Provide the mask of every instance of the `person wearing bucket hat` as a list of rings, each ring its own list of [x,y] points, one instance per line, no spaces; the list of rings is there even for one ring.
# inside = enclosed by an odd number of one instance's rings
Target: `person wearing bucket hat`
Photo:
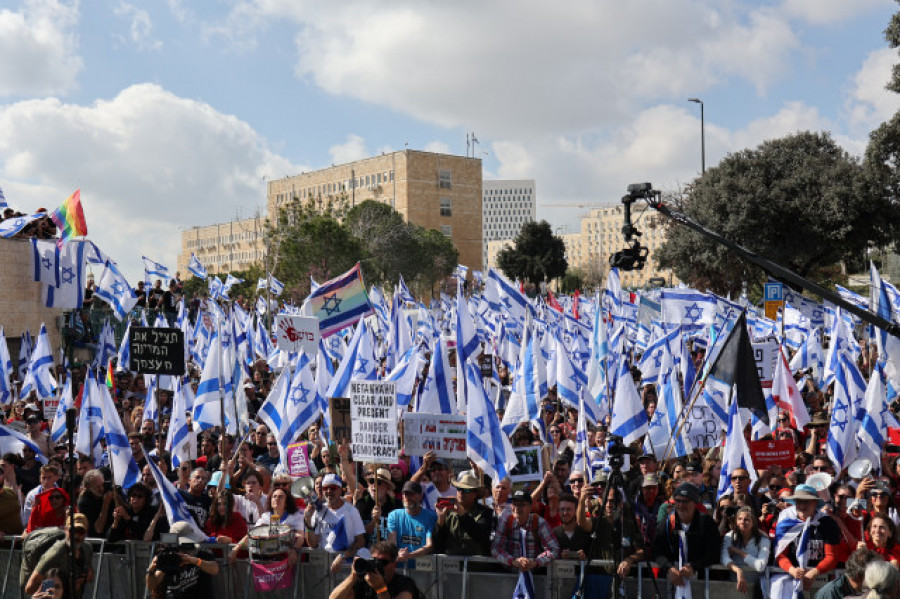
[[[492,529],[492,511],[476,501],[483,486],[476,476],[470,472],[464,472],[451,484],[456,488],[457,494],[455,502],[444,504],[439,500],[437,511],[438,517],[434,535],[435,553],[454,555],[490,556],[490,537]]]
[[[782,591],[787,591],[796,579],[802,581],[803,588],[808,590],[816,577],[834,569],[839,564],[838,547],[841,542],[840,528],[831,516],[819,510],[824,503],[813,486],[800,483],[786,499],[792,505],[781,512],[776,526],[775,551],[775,564],[788,574],[779,574],[772,577],[772,597],[779,597]],[[798,556],[801,534],[807,539],[805,556]],[[806,566],[800,566],[800,557],[805,557]]]
[[[365,525],[367,539],[371,545],[374,540],[387,540],[387,518],[391,512],[402,507],[401,503],[396,500],[393,492],[395,488],[390,471],[386,468],[378,468],[374,475],[366,479],[367,487],[362,497],[355,504]],[[379,531],[378,539],[375,538],[375,528]]]
[[[679,485],[673,493],[674,509],[658,526],[653,545],[653,553],[655,560],[666,573],[670,583],[676,586],[684,586],[697,579],[701,571],[719,562],[721,541],[717,525],[711,516],[700,511],[697,506],[701,499],[700,490],[695,484],[685,482]],[[679,559],[684,545],[687,545],[686,560],[679,566]]]

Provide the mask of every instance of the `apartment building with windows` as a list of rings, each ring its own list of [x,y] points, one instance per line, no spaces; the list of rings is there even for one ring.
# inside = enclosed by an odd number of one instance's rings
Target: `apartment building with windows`
[[[492,255],[489,244],[494,241],[515,239],[523,224],[536,219],[535,180],[488,180],[483,182],[482,200],[483,264],[494,264],[496,250]]]

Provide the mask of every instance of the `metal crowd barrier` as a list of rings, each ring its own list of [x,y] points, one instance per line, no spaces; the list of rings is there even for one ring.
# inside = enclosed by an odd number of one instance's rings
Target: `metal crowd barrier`
[[[398,571],[411,577],[426,599],[475,599],[512,597],[519,575],[501,566],[492,558],[433,555],[415,559],[414,564],[398,565]],[[293,587],[280,591],[258,592],[254,590],[248,560],[240,560],[231,565],[226,558],[230,547],[219,545],[206,545],[217,557],[220,573],[212,579],[213,596],[224,599],[299,599],[327,599],[332,590],[350,574],[350,565],[345,563],[335,575],[331,573],[330,566],[336,554],[318,550],[302,549]],[[136,542],[110,543],[100,539],[88,539],[94,550],[95,581],[87,587],[83,597],[94,599],[129,597],[146,599],[145,576],[156,547],[155,543]],[[570,599],[578,579],[579,562],[558,559],[548,567],[537,571],[534,577],[536,599]],[[0,571],[3,575],[0,599],[22,599],[26,596],[19,586],[19,571],[22,557],[21,544],[18,537],[8,537],[0,543]],[[728,571],[720,566],[714,566],[691,585],[694,599],[733,599],[736,589]],[[635,566],[624,582],[625,596],[651,599],[656,592],[646,563]],[[594,573],[593,581],[595,590],[612,581],[598,578],[600,569],[611,566],[611,562],[596,560],[589,563],[588,573]],[[662,597],[673,597],[673,588],[661,574],[657,584]],[[814,590],[833,579],[839,571],[817,578]],[[772,568],[763,573],[764,581],[779,569]]]

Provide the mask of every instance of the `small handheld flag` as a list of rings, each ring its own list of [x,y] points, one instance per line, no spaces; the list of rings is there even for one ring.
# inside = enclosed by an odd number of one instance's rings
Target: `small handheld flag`
[[[73,237],[80,236],[85,236],[88,232],[80,198],[80,189],[78,189],[64,201],[64,203],[51,214],[51,218],[60,230],[60,237],[57,243],[60,248],[66,242]]]

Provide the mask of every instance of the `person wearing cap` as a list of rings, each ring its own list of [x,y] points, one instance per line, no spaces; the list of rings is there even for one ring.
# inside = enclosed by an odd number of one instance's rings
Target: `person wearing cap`
[[[493,519],[491,510],[477,501],[483,487],[474,473],[465,472],[452,482],[457,491],[455,502],[451,505],[438,505],[437,510],[437,522],[433,536],[435,552],[448,555],[489,556],[491,548],[490,536],[493,524]]]
[[[653,545],[653,558],[666,573],[670,583],[676,586],[684,586],[697,579],[700,572],[709,566],[719,562],[721,541],[717,526],[713,518],[697,509],[700,501],[699,489],[691,483],[682,483],[676,489],[673,495],[675,508],[658,527]]]
[[[356,507],[344,501],[342,496],[343,482],[336,474],[330,473],[324,476],[321,484],[326,503],[320,509],[310,506],[304,513],[307,542],[311,548],[321,547],[330,552],[338,551],[334,546],[337,535],[328,535],[343,518],[343,524],[349,546],[339,552],[331,566],[332,572],[336,572],[344,561],[350,562],[358,549],[365,545],[365,527]]]
[[[36,499],[38,495],[50,489],[58,486],[58,481],[60,477],[60,472],[56,466],[49,464],[40,468],[40,484],[29,492],[26,496],[23,504],[22,513],[22,521],[23,525],[27,525],[29,519]]]
[[[404,509],[393,510],[388,517],[388,540],[394,543],[399,547],[398,562],[405,562],[420,556],[430,554],[433,549],[432,535],[437,521],[436,511],[423,507],[423,485],[415,481],[407,481],[402,490]]]
[[[652,545],[655,537],[658,524],[658,514],[663,502],[659,492],[659,477],[657,473],[648,473],[641,478],[641,488],[634,498],[635,516],[645,546],[648,547]]]
[[[500,563],[523,572],[547,565],[559,555],[559,544],[545,520],[531,512],[532,502],[530,494],[524,490],[519,490],[511,495],[512,510],[502,513],[499,519],[492,544],[492,554]],[[524,548],[523,552],[522,531],[525,531]]]
[[[438,498],[442,497],[455,498],[456,490],[451,484],[451,474],[448,462],[442,458],[438,458],[433,451],[428,451],[423,457],[421,467],[411,476],[410,480],[420,482],[423,487],[423,496],[427,505],[434,507]],[[424,480],[428,472],[430,481]]]
[[[808,590],[817,576],[832,571],[838,564],[837,550],[841,540],[840,530],[832,517],[819,510],[824,504],[814,487],[804,484],[797,486],[787,501],[793,505],[781,512],[776,528],[775,549],[775,564],[787,573],[772,576],[772,597],[779,597],[783,589],[791,588],[794,581],[802,581],[803,589]],[[807,542],[805,556],[798,556],[801,534],[803,534]],[[800,567],[800,557],[805,557],[805,566]]]
[[[27,428],[27,436],[40,450],[43,455],[48,456],[53,455],[49,435],[45,432],[41,430],[42,424],[40,412],[30,410],[26,410],[25,415],[25,421]]]
[[[628,496],[634,497],[641,491],[643,479],[643,476],[653,473],[659,475],[659,465],[655,455],[650,451],[639,456],[636,460],[638,468],[637,472],[632,471],[631,476],[633,477],[628,484],[627,492]],[[660,487],[666,482],[667,477],[660,475]]]
[[[88,521],[84,514],[75,514],[70,518],[66,517],[66,531],[65,538],[61,539],[52,545],[41,557],[30,575],[24,587],[25,593],[29,595],[34,594],[38,589],[50,570],[57,569],[62,573],[64,578],[69,579],[70,571],[74,568],[76,580],[76,592],[72,594],[79,597],[86,584],[93,580],[94,574],[92,563],[93,552],[90,544],[84,543],[88,528]],[[70,560],[70,546],[75,548],[75,561],[73,565]]]
[[[355,560],[350,573],[329,595],[329,599],[420,599],[424,596],[418,589],[414,581],[409,577],[397,572],[398,547],[389,541],[382,540],[375,543],[371,549],[372,560],[378,566],[373,570],[363,573],[359,566],[363,563],[360,557]]]
[[[367,487],[362,497],[355,503],[365,526],[368,543],[386,539],[388,535],[387,526],[387,519],[390,513],[402,507],[394,498],[394,492],[395,487],[389,470],[385,468],[378,468],[373,476],[367,478]],[[378,539],[375,538],[375,530],[377,526],[379,533]]]

